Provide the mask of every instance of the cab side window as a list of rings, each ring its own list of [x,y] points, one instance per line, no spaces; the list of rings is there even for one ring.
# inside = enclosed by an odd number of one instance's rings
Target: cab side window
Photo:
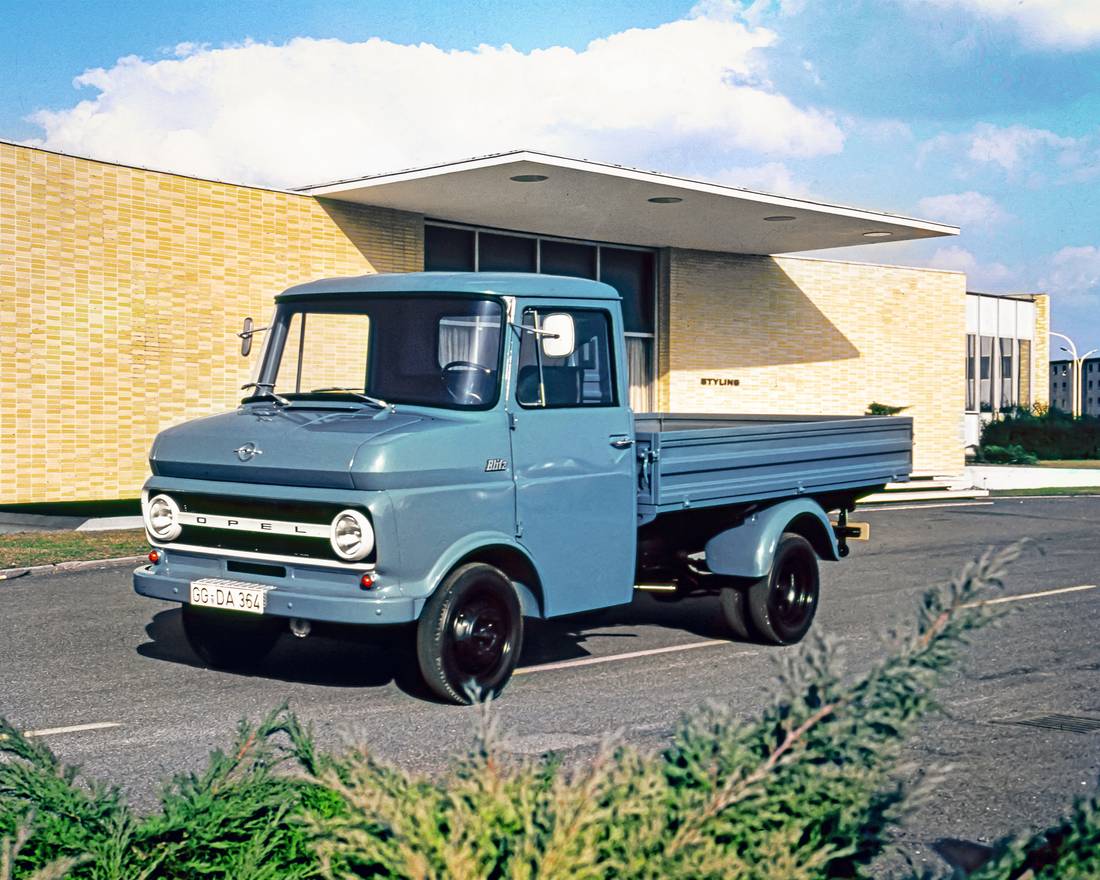
[[[554,408],[600,406],[613,406],[617,404],[612,355],[610,344],[610,318],[607,311],[545,307],[540,309],[525,309],[522,324],[526,328],[536,328],[536,314],[539,327],[548,314],[569,314],[573,319],[575,331],[575,346],[572,354],[561,358],[549,358],[540,350],[538,334],[523,331],[520,346],[520,363],[517,377],[516,398],[520,405],[529,408]]]

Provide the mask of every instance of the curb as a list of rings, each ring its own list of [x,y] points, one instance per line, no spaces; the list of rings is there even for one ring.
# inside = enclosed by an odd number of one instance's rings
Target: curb
[[[13,579],[31,575],[91,570],[118,567],[139,563],[145,556],[128,556],[108,559],[73,561],[16,568],[0,569],[0,581]]]

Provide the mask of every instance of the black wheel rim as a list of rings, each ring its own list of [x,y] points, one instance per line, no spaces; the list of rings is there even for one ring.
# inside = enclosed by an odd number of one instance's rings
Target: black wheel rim
[[[448,642],[448,655],[451,677],[461,684],[472,682],[477,685],[491,685],[505,664],[511,648],[513,626],[507,606],[501,599],[488,590],[480,589],[471,592],[454,610],[449,623]]]
[[[789,555],[780,562],[773,580],[768,600],[769,616],[776,631],[784,640],[800,638],[812,620],[817,600],[818,586],[815,563],[802,553]]]

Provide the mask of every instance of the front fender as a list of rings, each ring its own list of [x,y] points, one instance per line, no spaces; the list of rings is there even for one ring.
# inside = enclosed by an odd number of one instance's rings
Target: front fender
[[[808,497],[784,501],[754,513],[737,526],[717,534],[708,541],[705,548],[708,569],[717,574],[754,578],[763,577],[770,572],[776,549],[783,532],[792,530],[804,535],[814,546],[821,558],[834,561],[841,559],[836,536],[826,513],[819,503]]]
[[[402,582],[404,594],[415,597],[415,609],[417,618],[426,601],[446,576],[461,560],[482,549],[505,547],[518,553],[530,563],[532,570],[538,571],[531,556],[512,536],[500,532],[484,531],[464,536],[449,547],[438,558],[422,582]],[[540,603],[528,584],[515,583],[524,616],[541,617],[542,613]]]

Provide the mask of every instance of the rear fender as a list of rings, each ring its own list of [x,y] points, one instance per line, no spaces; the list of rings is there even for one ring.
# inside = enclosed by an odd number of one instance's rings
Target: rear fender
[[[795,532],[808,539],[821,559],[835,561],[841,558],[836,537],[826,512],[816,501],[808,498],[800,498],[782,502],[754,513],[737,526],[717,534],[708,541],[705,547],[707,568],[717,574],[754,578],[763,577],[770,572],[777,547],[783,532]]]

